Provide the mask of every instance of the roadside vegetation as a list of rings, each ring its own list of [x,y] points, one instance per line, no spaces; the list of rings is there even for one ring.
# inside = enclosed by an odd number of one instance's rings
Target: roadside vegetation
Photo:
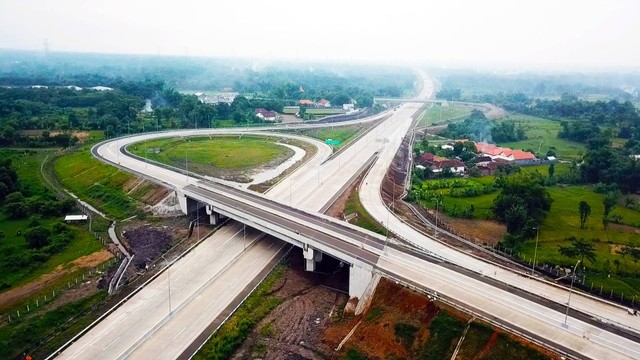
[[[308,136],[323,141],[330,139],[338,142],[341,144],[333,147],[336,151],[345,146],[355,139],[360,134],[375,125],[373,124],[366,123],[364,124],[357,124],[353,125],[329,127],[317,129],[312,129],[297,131],[295,133]]]
[[[4,166],[0,166],[5,172],[0,177],[4,177],[3,187],[9,191],[2,199],[2,214],[0,214],[0,251],[3,255],[0,259],[0,291],[8,289],[34,279],[81,256],[88,255],[103,247],[88,230],[86,226],[70,226],[62,222],[63,217],[75,208],[72,200],[58,200],[45,186],[40,170],[41,163],[47,156],[43,153],[28,153],[24,154],[4,151],[2,155]],[[12,184],[5,185],[10,179]]]
[[[0,167],[0,188],[7,191],[0,201],[2,212],[0,216],[0,326],[0,358],[12,358],[25,351],[31,351],[42,346],[47,338],[70,327],[77,326],[67,321],[71,318],[85,313],[104,298],[106,294],[94,285],[86,289],[82,282],[78,285],[77,280],[88,276],[96,282],[99,277],[95,269],[105,269],[105,265],[112,257],[89,229],[87,223],[75,225],[63,223],[64,216],[77,211],[74,201],[60,200],[48,186],[43,171],[43,163],[53,155],[52,151],[23,151],[1,150],[2,163]]]
[[[349,222],[355,225],[382,235],[387,235],[388,231],[367,212],[362,205],[359,199],[359,193],[355,188],[348,198],[343,211],[346,217],[354,216]]]
[[[243,303],[229,319],[217,330],[213,333],[211,337],[195,355],[194,360],[205,359],[210,360],[230,358],[236,350],[249,335],[255,325],[272,311],[283,299],[270,295],[276,284],[282,279],[287,268],[286,265],[280,264],[265,279]]]

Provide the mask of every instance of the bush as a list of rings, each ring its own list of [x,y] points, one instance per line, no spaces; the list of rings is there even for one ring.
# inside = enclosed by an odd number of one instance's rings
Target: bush
[[[36,226],[25,231],[23,236],[27,242],[27,246],[32,249],[38,249],[44,247],[50,243],[51,231],[48,229],[41,226]]]
[[[394,333],[397,338],[404,344],[407,349],[411,349],[415,339],[418,328],[410,324],[402,323],[397,323],[394,327]]]

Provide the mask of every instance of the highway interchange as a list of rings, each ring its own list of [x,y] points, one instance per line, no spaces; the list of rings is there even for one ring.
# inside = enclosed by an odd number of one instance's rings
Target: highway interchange
[[[378,152],[378,157],[362,184],[360,194],[363,205],[377,220],[389,228],[400,238],[432,253],[453,266],[442,266],[433,261],[395,247],[384,248],[375,234],[352,242],[360,242],[378,271],[385,276],[427,290],[482,316],[548,344],[577,358],[640,358],[640,347],[637,342],[638,326],[635,318],[627,315],[625,309],[584,295],[573,294],[570,306],[584,314],[570,313],[567,329],[563,328],[564,314],[557,306],[565,304],[568,294],[566,288],[505,269],[447,247],[417,231],[388,211],[380,196],[380,186],[384,174],[422,104],[408,102],[386,115],[391,115],[345,151],[327,161],[330,151],[327,146],[317,141],[313,142],[319,149],[316,155],[299,169],[268,192],[267,197],[311,213],[321,210],[356,172]],[[184,355],[185,351],[202,332],[258,275],[266,267],[281,255],[286,247],[284,243],[269,240],[237,223],[232,223],[214,234],[184,257],[175,262],[164,275],[160,276],[60,354],[60,358],[123,358],[128,357],[177,358]],[[128,156],[120,151],[126,144],[161,136],[185,136],[202,134],[238,132],[238,130],[212,130],[208,129],[144,135],[114,140],[101,145],[96,152],[101,158],[125,169],[173,187],[198,187],[199,180]],[[633,334],[624,336],[600,326],[600,322],[615,324]],[[420,98],[430,98],[433,89],[428,78],[423,75],[425,84]],[[584,321],[585,313],[596,321]],[[171,298],[169,302],[169,281],[171,285]],[[468,269],[459,272],[456,267]],[[494,286],[498,281],[504,286]]]

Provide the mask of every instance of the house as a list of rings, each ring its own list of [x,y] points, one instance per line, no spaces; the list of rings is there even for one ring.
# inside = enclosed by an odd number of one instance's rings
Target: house
[[[436,155],[429,153],[425,153],[420,155],[416,161],[416,163],[425,167],[429,167],[433,165],[433,162],[446,160],[446,158],[440,157]]]
[[[323,107],[327,108],[331,107],[331,105],[329,101],[325,99],[322,99],[315,105],[319,107]]]
[[[345,110],[350,111],[355,109],[355,104],[351,103],[347,103],[349,104],[343,104],[343,110]]]
[[[441,161],[437,161],[430,167],[434,173],[438,173],[443,171],[448,168],[452,173],[457,174],[463,174],[465,170],[465,165],[462,161],[455,159],[446,159]]]
[[[493,160],[490,156],[484,155],[480,155],[476,156],[476,164],[485,164],[493,162]]]
[[[447,144],[444,145],[443,146],[442,144],[441,149],[446,150],[452,150],[455,148],[451,145]]]
[[[208,95],[204,93],[200,92],[196,92],[194,95],[197,97],[200,102],[205,103],[207,101],[208,97]]]
[[[537,159],[533,153],[520,150],[513,150],[509,148],[505,148],[499,147],[495,145],[484,142],[475,142],[476,149],[483,155],[489,156],[493,159],[499,158],[518,163],[526,163],[531,162]]]
[[[94,86],[96,87],[92,87],[89,89],[100,91],[110,91],[114,90],[113,88],[102,86]]]
[[[416,161],[417,164],[416,167],[429,168],[435,173],[441,172],[447,168],[453,173],[460,174],[464,173],[465,169],[465,165],[462,161],[455,159],[449,159],[442,157],[430,153],[426,153],[420,155]]]
[[[484,163],[480,163],[476,164],[476,167],[479,171],[481,176],[489,176],[494,175],[497,171],[498,163],[496,162],[482,162]]]
[[[275,121],[277,116],[276,112],[265,110],[267,109],[262,108],[258,108],[256,109],[255,110],[255,115],[262,120],[269,121]]]
[[[495,175],[499,166],[502,165],[509,165],[511,162],[505,159],[499,158],[492,159],[488,156],[478,156],[476,159],[476,167],[480,172],[480,176],[488,176]]]
[[[302,99],[304,100],[300,100],[299,103],[300,105],[309,106],[313,106],[314,104],[314,102],[310,100],[306,99]]]

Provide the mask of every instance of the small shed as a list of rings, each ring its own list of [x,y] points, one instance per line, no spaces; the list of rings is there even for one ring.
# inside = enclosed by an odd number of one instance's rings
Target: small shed
[[[64,221],[68,223],[71,222],[87,221],[88,217],[87,215],[66,215]]]

